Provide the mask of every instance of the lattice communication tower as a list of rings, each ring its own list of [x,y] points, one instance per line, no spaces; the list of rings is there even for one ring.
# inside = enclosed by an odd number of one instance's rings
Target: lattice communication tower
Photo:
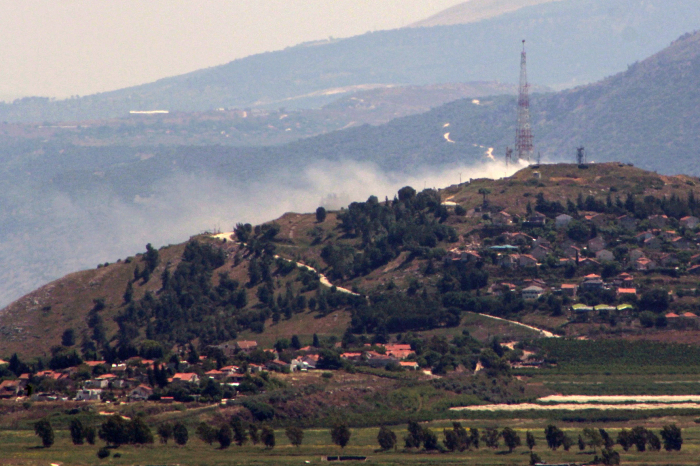
[[[533,153],[533,139],[529,108],[529,85],[527,80],[525,41],[523,39],[523,50],[521,56],[521,66],[519,92],[518,107],[518,124],[516,132],[515,150],[519,159],[530,161]]]

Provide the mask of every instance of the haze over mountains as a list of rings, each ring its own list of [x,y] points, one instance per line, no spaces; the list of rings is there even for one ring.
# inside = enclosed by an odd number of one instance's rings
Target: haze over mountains
[[[561,0],[470,0],[448,8],[430,17],[412,24],[408,27],[427,27],[474,23],[485,19],[489,19],[503,14],[513,12],[526,7]]]
[[[0,275],[0,306],[65,273],[133,254],[149,242],[156,246],[180,241],[205,229],[230,229],[236,221],[263,222],[289,211],[310,211],[322,203],[334,208],[372,194],[391,195],[402,186],[443,186],[482,176],[498,177],[506,174],[505,166],[493,163],[487,154],[501,158],[505,145],[512,145],[515,128],[515,97],[509,96],[464,99],[438,107],[424,114],[404,117],[380,126],[360,126],[278,146],[262,147],[226,147],[210,137],[210,145],[186,140],[161,145],[153,134],[172,131],[155,120],[151,128],[143,124],[133,136],[108,143],[96,141],[75,129],[80,137],[64,139],[41,133],[35,137],[22,137],[23,126],[11,127],[20,133],[4,137],[0,152],[0,222],[3,226],[0,259],[5,266]],[[599,83],[558,93],[535,95],[532,100],[535,143],[546,161],[571,160],[576,146],[585,145],[592,161],[621,160],[661,172],[699,174],[693,158],[698,156],[700,51],[699,35],[688,35],[661,53]],[[47,108],[65,110],[69,104],[77,116],[86,108],[109,114],[115,107],[103,106],[104,95],[88,98],[32,107],[38,116]],[[501,51],[507,63],[485,51],[493,65],[517,77],[519,35],[510,51]],[[642,9],[618,12],[638,19],[661,8],[658,1],[636,1]],[[192,106],[203,95],[216,92],[199,81],[190,81]],[[530,49],[530,71],[539,70],[541,55]],[[214,123],[204,117],[200,131],[221,133]],[[404,46],[390,45],[403,54],[420,47],[410,41]],[[562,1],[528,8],[552,8],[562,4],[574,9],[572,2]],[[177,98],[189,95],[176,86],[176,78],[169,92]],[[152,85],[153,95],[167,95],[158,82]],[[27,101],[1,110],[27,110]],[[676,15],[686,7],[691,2],[678,2],[679,10],[663,14]],[[323,63],[325,46],[319,47],[318,62]],[[313,47],[305,46],[289,50],[309,52]],[[427,60],[423,69],[434,69],[434,61]],[[352,98],[333,104],[342,109]],[[429,29],[455,32],[450,26]],[[620,62],[615,69],[624,69],[630,62]],[[526,15],[528,7],[511,14]],[[212,70],[204,70],[197,76],[208,76]],[[369,40],[372,34],[351,40]],[[270,77],[270,89],[279,83]],[[250,69],[251,83],[257,71]],[[407,30],[412,34],[424,28]]]
[[[23,99],[12,104],[0,105],[0,121],[64,121],[125,116],[131,110],[167,109],[173,111],[198,111],[225,107],[284,106],[288,108],[315,106],[337,98],[337,92],[367,85],[410,84],[418,85],[451,82],[486,81],[516,82],[517,78],[517,57],[521,39],[527,38],[532,60],[531,81],[536,84],[559,88],[598,80],[658,51],[685,32],[696,29],[700,23],[700,11],[695,0],[564,0],[529,6],[472,23],[425,28],[410,28],[372,33],[342,40],[303,44],[280,51],[252,56],[223,65],[130,88],[81,98],[52,102],[47,99]],[[487,6],[501,3],[482,3]]]

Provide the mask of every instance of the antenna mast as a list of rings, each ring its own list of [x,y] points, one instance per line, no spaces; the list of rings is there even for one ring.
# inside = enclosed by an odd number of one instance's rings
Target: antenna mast
[[[513,149],[509,148],[511,147],[506,147],[506,154],[505,156],[506,168],[512,163],[512,159]]]
[[[518,124],[516,132],[516,136],[515,149],[519,159],[530,161],[533,153],[533,137],[531,129],[531,125],[529,107],[529,85],[527,80],[525,41],[523,39],[523,50],[521,56],[521,66],[519,92],[518,107]]]

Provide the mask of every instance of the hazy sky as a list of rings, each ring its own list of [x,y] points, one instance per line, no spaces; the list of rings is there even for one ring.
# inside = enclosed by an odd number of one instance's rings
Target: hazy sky
[[[125,87],[228,62],[251,54],[280,49],[306,41],[337,37],[347,37],[375,30],[398,28],[429,16],[465,0],[0,0],[0,100],[26,95],[62,97],[88,94]]]

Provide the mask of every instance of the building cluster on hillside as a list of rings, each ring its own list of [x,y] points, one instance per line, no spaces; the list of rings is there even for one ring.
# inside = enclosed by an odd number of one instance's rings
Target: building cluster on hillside
[[[241,383],[265,372],[287,373],[314,370],[320,367],[322,348],[308,346],[297,349],[288,348],[280,352],[273,348],[260,348],[256,341],[240,341],[209,347],[227,360],[244,360],[239,364],[220,365],[220,360],[205,356],[198,356],[198,361],[194,362],[175,356],[166,361],[157,361],[136,357],[131,358],[124,362],[86,361],[74,366],[61,369],[22,373],[15,377],[7,377],[0,382],[0,398],[18,398],[36,401],[108,401],[131,402],[150,400],[167,403],[175,401],[181,393],[192,394],[192,399],[199,399],[211,380],[231,398],[241,395],[239,388]],[[339,342],[330,350],[339,362],[385,368],[391,364],[406,370],[418,370],[418,362],[405,360],[416,355],[410,345],[402,344],[372,345],[366,344],[349,352],[345,352]],[[7,369],[8,362],[0,360],[0,368]],[[250,362],[245,359],[252,355],[259,363]],[[158,374],[161,370],[166,380],[158,380]],[[323,370],[333,370],[332,366]]]
[[[595,315],[608,315],[612,312],[625,314],[634,311],[641,294],[638,290],[641,278],[652,273],[662,273],[675,277],[687,275],[700,275],[700,219],[694,216],[671,219],[664,215],[653,215],[641,221],[629,215],[619,216],[594,212],[580,212],[576,217],[563,213],[551,218],[537,212],[523,218],[501,211],[482,215],[482,230],[474,230],[463,244],[450,250],[445,257],[445,263],[487,264],[501,268],[502,272],[492,274],[498,278],[488,287],[488,293],[497,296],[507,293],[518,293],[524,301],[535,301],[552,294],[565,297],[572,320],[582,320]],[[680,314],[669,313],[665,316],[672,322],[698,318],[691,311]],[[605,300],[596,304],[576,302],[583,296],[588,296],[584,301],[593,301],[605,294]],[[558,269],[564,273],[550,273]],[[548,279],[533,278],[542,276]]]

